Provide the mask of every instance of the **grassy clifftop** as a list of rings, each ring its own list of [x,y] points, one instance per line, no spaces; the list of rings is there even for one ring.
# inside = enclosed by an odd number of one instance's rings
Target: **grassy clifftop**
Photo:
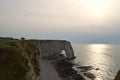
[[[31,41],[27,41],[13,40],[0,40],[0,80],[26,80],[26,76],[29,71],[32,70],[30,66],[29,67],[28,63],[32,63],[31,64],[33,68],[34,75],[39,75],[39,71],[40,71],[39,67],[38,62],[36,59],[36,55],[39,55],[40,53],[35,44],[31,44]],[[36,79],[35,77],[34,79]]]

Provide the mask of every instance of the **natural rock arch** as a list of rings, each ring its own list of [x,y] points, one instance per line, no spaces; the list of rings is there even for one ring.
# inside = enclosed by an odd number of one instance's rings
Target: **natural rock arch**
[[[61,50],[65,50],[65,51],[67,58],[67,59],[71,59],[74,58],[74,52],[70,42],[63,40],[40,40],[41,53],[42,57],[49,57],[54,55],[58,55],[63,51]]]

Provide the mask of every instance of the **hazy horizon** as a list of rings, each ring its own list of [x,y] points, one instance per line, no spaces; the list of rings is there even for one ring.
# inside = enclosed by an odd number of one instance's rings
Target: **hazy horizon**
[[[17,37],[15,38],[25,37],[29,39],[31,38],[38,39],[63,39],[68,40],[74,43],[107,43],[116,44],[120,43],[120,16],[120,1],[118,0],[69,0],[16,0],[0,0],[0,36],[3,37]]]

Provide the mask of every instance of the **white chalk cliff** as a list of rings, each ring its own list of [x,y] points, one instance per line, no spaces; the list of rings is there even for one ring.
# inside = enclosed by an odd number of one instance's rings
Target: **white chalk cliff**
[[[63,40],[40,40],[40,44],[41,52],[42,57],[51,57],[49,56],[53,57],[51,56],[57,56],[58,55],[64,50],[66,54],[67,58],[67,59],[71,59],[74,58],[74,52],[70,42]]]

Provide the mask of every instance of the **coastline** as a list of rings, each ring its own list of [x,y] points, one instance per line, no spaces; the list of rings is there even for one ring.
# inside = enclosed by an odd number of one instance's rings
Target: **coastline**
[[[63,54],[59,54],[51,56],[51,55],[44,57],[43,56],[44,53],[41,53],[41,49],[40,42],[37,40],[4,40],[0,40],[0,50],[2,57],[1,55],[1,60],[0,60],[2,65],[1,66],[1,75],[0,80],[20,80],[22,79],[27,80],[93,80],[97,79],[97,76],[95,76],[95,72],[91,72],[89,71],[94,70],[98,71],[101,70],[102,67],[98,68],[93,66],[87,65],[81,65],[74,62],[74,60],[70,60],[74,58],[74,56],[70,59],[69,57],[69,59]],[[115,79],[115,80],[119,80],[120,78],[120,71],[119,71]],[[56,49],[56,47],[54,48],[53,46],[53,49]],[[49,50],[47,50],[45,51],[49,52]],[[11,73],[7,74],[9,70],[9,72]],[[50,47],[49,47],[50,49],[52,48]],[[77,56],[78,58],[80,57],[78,56]],[[80,60],[79,60],[79,61],[83,62]],[[110,79],[105,79],[108,80]],[[54,50],[50,50],[52,51]],[[54,52],[50,52],[52,53]],[[13,75],[13,79],[12,77]],[[6,66],[7,65],[9,66]]]
[[[79,75],[77,71],[73,69],[74,64],[65,59],[59,59],[55,61],[51,64],[54,64],[54,66],[59,75],[59,76],[63,78],[63,80],[85,80],[80,74]]]
[[[67,58],[61,57],[58,57],[54,58],[42,59],[41,62],[41,70],[42,80],[49,80],[47,79],[52,80],[95,80],[95,78],[96,78],[94,74],[93,74],[88,71],[93,69],[93,67],[91,66],[75,66],[77,65],[71,62],[72,61],[65,59]]]
[[[52,59],[41,59],[41,76],[42,80],[49,80],[47,79],[52,80],[85,80],[80,74],[79,75],[75,69],[73,69],[74,64],[70,62],[68,62],[70,61],[64,58],[54,58]]]

